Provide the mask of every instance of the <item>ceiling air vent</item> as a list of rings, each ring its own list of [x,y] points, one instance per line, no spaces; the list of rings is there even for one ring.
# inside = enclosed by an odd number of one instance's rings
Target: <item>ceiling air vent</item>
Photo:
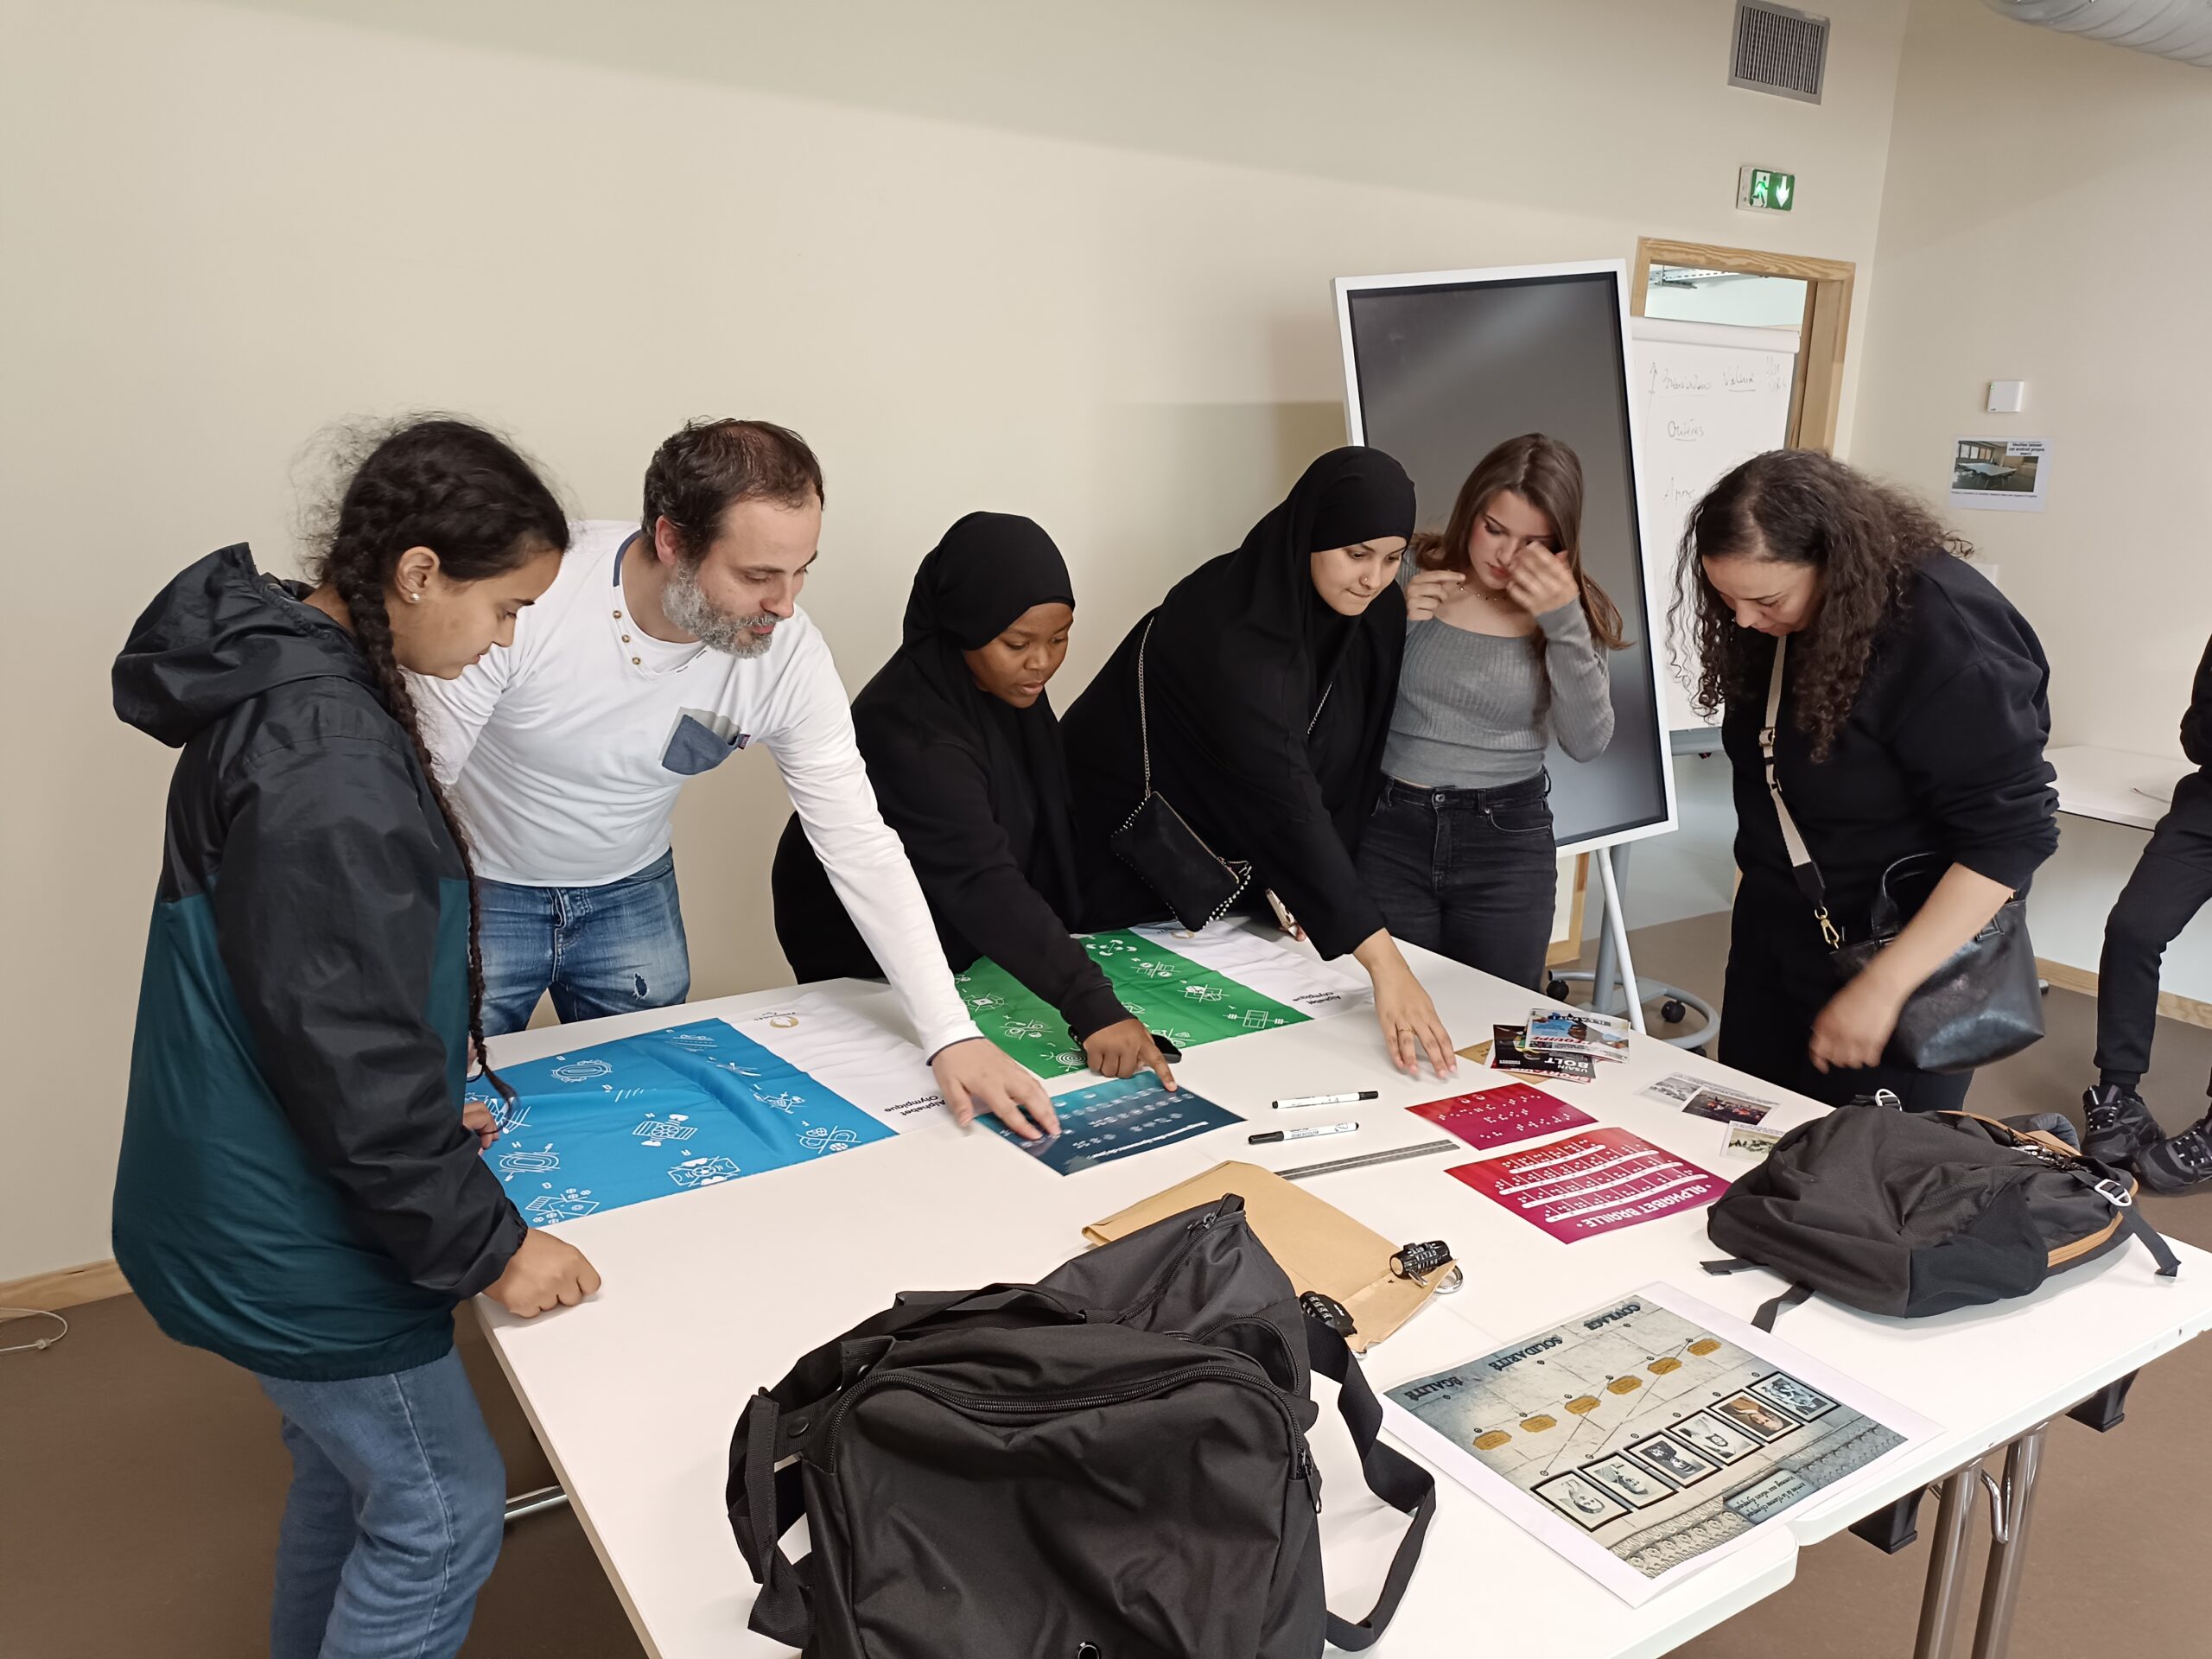
[[[1829,27],[1829,20],[1762,0],[1738,0],[1735,15],[1729,85],[1815,104],[1821,102]]]

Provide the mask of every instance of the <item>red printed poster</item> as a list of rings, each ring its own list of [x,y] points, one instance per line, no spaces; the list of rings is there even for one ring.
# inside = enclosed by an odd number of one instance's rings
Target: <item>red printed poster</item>
[[[1531,1084],[1514,1084],[1415,1106],[1410,1109],[1479,1150],[1535,1139],[1550,1133],[1593,1123],[1595,1120],[1573,1105]]]
[[[1567,1243],[1707,1205],[1726,1190],[1728,1182],[1617,1127],[1602,1127],[1540,1147],[1456,1167],[1447,1173],[1557,1239]]]

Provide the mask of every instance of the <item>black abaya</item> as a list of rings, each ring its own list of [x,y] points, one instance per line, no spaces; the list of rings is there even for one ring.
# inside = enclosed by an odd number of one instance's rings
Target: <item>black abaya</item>
[[[1255,863],[1254,889],[1273,888],[1325,957],[1345,954],[1384,925],[1354,868],[1351,855],[1379,785],[1381,753],[1392,709],[1406,622],[1402,590],[1389,582],[1360,616],[1338,614],[1313,588],[1311,554],[1388,537],[1409,537],[1414,524],[1414,488],[1395,460],[1374,448],[1344,448],[1320,457],[1234,552],[1212,559],[1176,585],[1157,609],[1145,658],[1153,785],[1221,856]],[[1107,841],[1142,798],[1136,661],[1146,624],[1141,619],[1069,711],[1063,728],[1074,775],[1078,861],[1094,922],[1102,925],[1166,914],[1165,907],[1109,850]]]
[[[1071,582],[1061,555],[1041,528],[1023,517],[975,512],[957,522],[916,572],[899,649],[854,701],[855,732],[884,817],[901,838],[956,970],[987,956],[1060,1011],[1079,1040],[1128,1016],[1099,969],[1068,931],[1078,911],[1067,766],[1048,696],[1021,710],[977,688],[961,652],[984,646],[1035,605],[1073,602]],[[795,816],[779,846],[773,876],[777,931],[785,953],[800,981],[880,972],[822,871]]]

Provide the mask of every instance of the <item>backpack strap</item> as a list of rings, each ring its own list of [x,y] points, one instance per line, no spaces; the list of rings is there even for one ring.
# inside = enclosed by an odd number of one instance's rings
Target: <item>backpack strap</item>
[[[2177,1280],[2181,1263],[2166,1239],[2144,1219],[2135,1201],[2136,1194],[2131,1185],[2112,1176],[2101,1176],[2077,1167],[2068,1172],[2111,1205],[2117,1213],[2121,1230],[2142,1243],[2156,1261],[2158,1275],[2169,1280]]]
[[[1310,1316],[1305,1320],[1311,1368],[1337,1383],[1338,1408],[1359,1456],[1363,1477],[1370,1491],[1412,1519],[1392,1559],[1380,1595],[1366,1618],[1355,1624],[1330,1611],[1327,1616],[1327,1641],[1347,1652],[1370,1649],[1386,1630],[1403,1599],[1434,1511],[1436,1499],[1434,1478],[1409,1459],[1380,1441],[1382,1412],[1361,1369],[1341,1337]]]
[[[1764,1332],[1771,1333],[1779,1314],[1808,1301],[1815,1293],[1812,1285],[1796,1281],[1782,1293],[1761,1305],[1753,1316],[1751,1322],[1754,1327]]]
[[[1756,1311],[1751,1321],[1755,1328],[1770,1334],[1778,1315],[1810,1300],[1815,1290],[1809,1284],[1797,1282],[1790,1285],[1785,1291],[1766,1301]],[[1761,1264],[1738,1258],[1726,1258],[1702,1262],[1701,1266],[1707,1274],[1718,1276],[1753,1270],[1761,1270]]]
[[[750,1629],[789,1647],[804,1649],[811,1642],[812,1624],[805,1561],[793,1562],[781,1548],[781,1538],[804,1512],[800,1467],[795,1461],[778,1470],[776,1450],[780,1408],[764,1389],[749,1402],[737,1427],[726,1496],[730,1522],[742,1555],[760,1589],[750,1619]]]

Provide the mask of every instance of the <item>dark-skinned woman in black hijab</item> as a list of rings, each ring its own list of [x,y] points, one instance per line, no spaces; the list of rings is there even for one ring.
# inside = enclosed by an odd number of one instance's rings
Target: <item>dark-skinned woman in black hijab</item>
[[[1145,1027],[1122,1006],[1103,972],[1069,932],[1078,910],[1068,767],[1046,686],[1064,659],[1073,616],[1072,583],[1061,555],[1044,530],[1025,517],[975,512],[957,521],[917,570],[898,651],[854,701],[855,734],[885,820],[900,835],[955,971],[986,956],[1061,1012],[1094,1071],[1120,1078],[1147,1067],[1174,1088],[1171,1071]],[[800,981],[880,973],[836,896],[794,817],[779,842],[772,877],[779,941]]]
[[[1069,711],[1064,728],[1074,772],[1079,876],[1096,925],[1165,916],[1166,907],[1108,845],[1143,797],[1137,662],[1142,647],[1154,786],[1219,857],[1255,866],[1250,891],[1274,893],[1325,957],[1352,954],[1371,977],[1379,1019],[1394,1063],[1411,1073],[1423,1052],[1440,1077],[1457,1071],[1451,1039],[1353,868],[1357,834],[1377,795],[1381,751],[1393,708],[1407,619],[1395,573],[1415,524],[1414,487],[1397,461],[1377,449],[1345,447],[1319,457],[1236,551],[1211,559],[1176,585],[1149,619],[1141,620]]]

